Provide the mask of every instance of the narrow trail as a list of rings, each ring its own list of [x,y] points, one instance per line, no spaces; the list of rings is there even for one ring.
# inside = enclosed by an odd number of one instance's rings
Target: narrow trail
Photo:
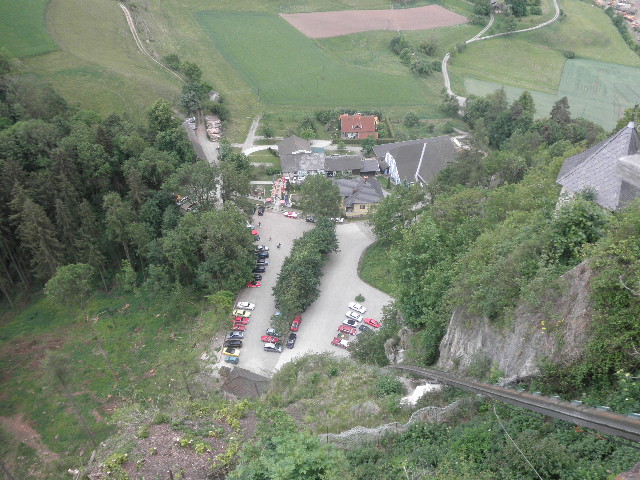
[[[465,42],[466,44],[498,37],[506,35],[511,35],[536,30],[546,26],[556,21],[560,15],[560,9],[557,0],[553,0],[555,11],[555,15],[549,20],[538,25],[524,29],[508,32],[503,32],[486,36],[482,36],[485,32],[489,30],[493,24],[495,19],[493,14],[490,15],[490,20],[486,27],[473,37]],[[448,62],[451,56],[450,52],[447,52],[442,61],[442,72],[444,79],[444,85],[448,94],[456,98],[460,106],[463,106],[466,98],[455,94],[451,88],[450,78],[448,72]]]
[[[172,74],[177,78],[183,83],[187,83],[179,75],[157,60],[151,55],[147,52],[142,43],[138,35],[137,30],[134,23],[131,15],[127,7],[123,3],[118,3],[120,7],[123,11],[132,34],[137,46],[140,51],[154,62]]]

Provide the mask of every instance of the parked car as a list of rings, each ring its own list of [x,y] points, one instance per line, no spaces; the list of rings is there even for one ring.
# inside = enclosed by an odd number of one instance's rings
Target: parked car
[[[294,347],[297,337],[298,336],[294,333],[290,333],[288,339],[286,346],[290,349],[294,348]]]
[[[249,318],[238,316],[234,317],[233,318],[233,323],[236,324],[248,325],[249,323]]]
[[[242,309],[234,309],[232,312],[232,316],[249,317],[251,316],[251,311],[246,310]]]
[[[362,332],[369,331],[373,331],[370,327],[364,324],[362,324],[357,328]]]
[[[255,226],[252,224],[248,222],[247,221],[246,226],[247,228],[253,230],[255,229]]]
[[[354,327],[354,329],[357,325],[357,323],[355,320],[349,319],[345,319],[343,322],[343,324],[347,326]]]
[[[354,302],[350,302],[348,306],[350,309],[355,311],[361,314],[363,314],[366,312],[366,308],[362,305]]]
[[[315,223],[316,223],[316,220],[314,216],[307,216],[305,219],[306,222]]]
[[[247,283],[247,287],[250,288],[257,288],[261,287],[261,282],[257,281],[251,281]]]
[[[253,229],[252,229],[251,233],[254,237],[259,235],[259,232],[257,230]]]
[[[282,347],[279,345],[271,343],[266,343],[264,346],[264,351],[280,353],[282,352]]]
[[[231,330],[235,331],[242,332],[246,331],[247,326],[246,325],[238,324],[233,324]]]
[[[259,251],[269,251],[269,246],[263,245],[259,245],[255,248]]]
[[[355,311],[349,311],[345,313],[345,316],[350,319],[352,319],[358,322],[360,322],[363,320],[363,316],[354,312]]]
[[[225,356],[224,358],[225,362],[231,363],[234,364],[238,364],[239,362],[239,357],[233,356]]]
[[[256,273],[253,274],[254,280],[258,281],[261,280],[262,280],[262,275],[257,273]]]
[[[262,342],[275,344],[279,342],[279,339],[276,337],[268,335],[264,335],[260,337]]]
[[[346,349],[348,349],[349,345],[349,341],[338,337],[336,337],[332,340],[331,344],[338,347]]]
[[[256,265],[269,265],[269,260],[265,258],[258,258],[256,262]]]
[[[243,341],[238,339],[233,339],[231,340],[227,340],[224,342],[224,346],[226,347],[241,348],[243,344]]]
[[[288,212],[284,212],[283,215],[289,218],[297,219],[296,218],[300,215],[296,212],[290,211]]]
[[[338,326],[338,332],[345,333],[349,335],[356,335],[357,332],[355,327],[349,326],[343,324]]]
[[[371,318],[365,318],[364,321],[364,323],[371,326],[372,327],[376,328],[380,328],[381,326],[381,322],[378,321]]]
[[[330,220],[335,222],[338,223],[342,223],[344,222],[344,218],[340,217],[336,218],[330,218]]]
[[[260,266],[256,266],[252,271],[254,273],[262,273],[266,272],[266,270],[265,266],[259,265]]]
[[[240,355],[240,349],[236,348],[228,347],[224,347],[222,351],[223,354],[226,355],[230,356],[234,356],[236,357]]]
[[[263,206],[259,206],[257,210],[257,214],[262,217],[265,211],[265,207]]]
[[[256,256],[259,258],[269,258],[269,252],[265,251],[261,251],[256,254]]]
[[[244,334],[243,332],[233,331],[226,335],[225,340],[234,339],[240,339],[244,338]]]
[[[268,335],[276,337],[280,337],[283,336],[279,334],[276,330],[272,328],[268,328],[266,331],[266,335]]]
[[[255,304],[248,302],[239,302],[236,304],[236,308],[248,310],[254,310],[255,308]]]
[[[297,332],[299,329],[300,322],[295,320],[291,323],[290,331],[295,332]]]

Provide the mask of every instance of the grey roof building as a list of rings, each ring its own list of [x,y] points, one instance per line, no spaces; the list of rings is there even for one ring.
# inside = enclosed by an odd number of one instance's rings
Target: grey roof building
[[[293,174],[303,176],[309,173],[324,173],[324,169],[325,157],[324,153],[308,153],[285,154],[280,154],[281,169],[283,174]]]
[[[331,155],[325,157],[325,169],[327,172],[360,171],[362,164],[362,158],[358,155]]]
[[[378,157],[389,165],[389,174],[392,180],[396,184],[403,182],[418,182],[426,184],[449,163],[455,159],[457,148],[451,137],[447,136],[429,138],[374,146],[374,151]]]
[[[293,135],[284,139],[278,143],[278,151],[280,155],[286,154],[303,153],[301,152],[311,153],[311,145],[310,141]]]
[[[578,154],[566,159],[557,177],[557,183],[562,186],[562,194],[576,194],[586,189],[593,189],[596,193],[596,202],[601,206],[610,210],[615,210],[621,208],[632,200],[640,195],[640,138],[636,130],[634,122],[630,122],[626,127],[602,142]]]
[[[340,193],[344,200],[344,204],[347,210],[352,209],[355,204],[363,205],[376,204],[383,198],[383,190],[380,184],[375,178],[364,177],[360,177],[356,179],[343,179],[333,180],[334,184],[339,185]]]

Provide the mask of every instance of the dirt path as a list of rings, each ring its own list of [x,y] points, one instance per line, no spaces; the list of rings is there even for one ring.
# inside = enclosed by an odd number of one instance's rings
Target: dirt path
[[[10,435],[19,442],[24,443],[35,450],[44,462],[48,463],[59,458],[59,455],[51,451],[48,447],[43,444],[40,434],[25,422],[21,414],[10,417],[0,417],[0,425],[9,432]]]
[[[119,3],[120,8],[122,9],[125,15],[128,24],[134,39],[140,51],[154,62],[159,65],[177,78],[183,83],[187,83],[176,73],[157,60],[151,55],[147,52],[142,43],[138,35],[136,27],[131,15],[127,7],[123,4]]]

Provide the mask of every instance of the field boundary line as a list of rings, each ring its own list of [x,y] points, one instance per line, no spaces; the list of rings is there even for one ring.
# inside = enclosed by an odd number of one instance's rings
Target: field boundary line
[[[557,0],[552,0],[555,8],[555,15],[550,19],[538,25],[519,30],[508,32],[504,32],[482,37],[480,36],[488,30],[494,23],[494,15],[490,14],[490,20],[486,27],[473,37],[465,42],[465,45],[475,42],[507,35],[511,35],[536,30],[555,22],[560,17],[560,9]],[[452,90],[450,80],[448,73],[448,60],[452,57],[448,51],[442,61],[442,71],[444,79],[444,85],[447,92],[450,96],[454,96],[457,100],[460,106],[464,105],[466,98],[455,94]]]
[[[124,13],[129,27],[135,42],[137,46],[140,51],[154,62],[172,74],[177,78],[183,83],[186,83],[184,79],[180,77],[177,73],[170,69],[165,65],[157,60],[150,54],[146,50],[143,45],[138,35],[137,30],[134,23],[131,15],[127,7],[123,3],[117,2]]]

